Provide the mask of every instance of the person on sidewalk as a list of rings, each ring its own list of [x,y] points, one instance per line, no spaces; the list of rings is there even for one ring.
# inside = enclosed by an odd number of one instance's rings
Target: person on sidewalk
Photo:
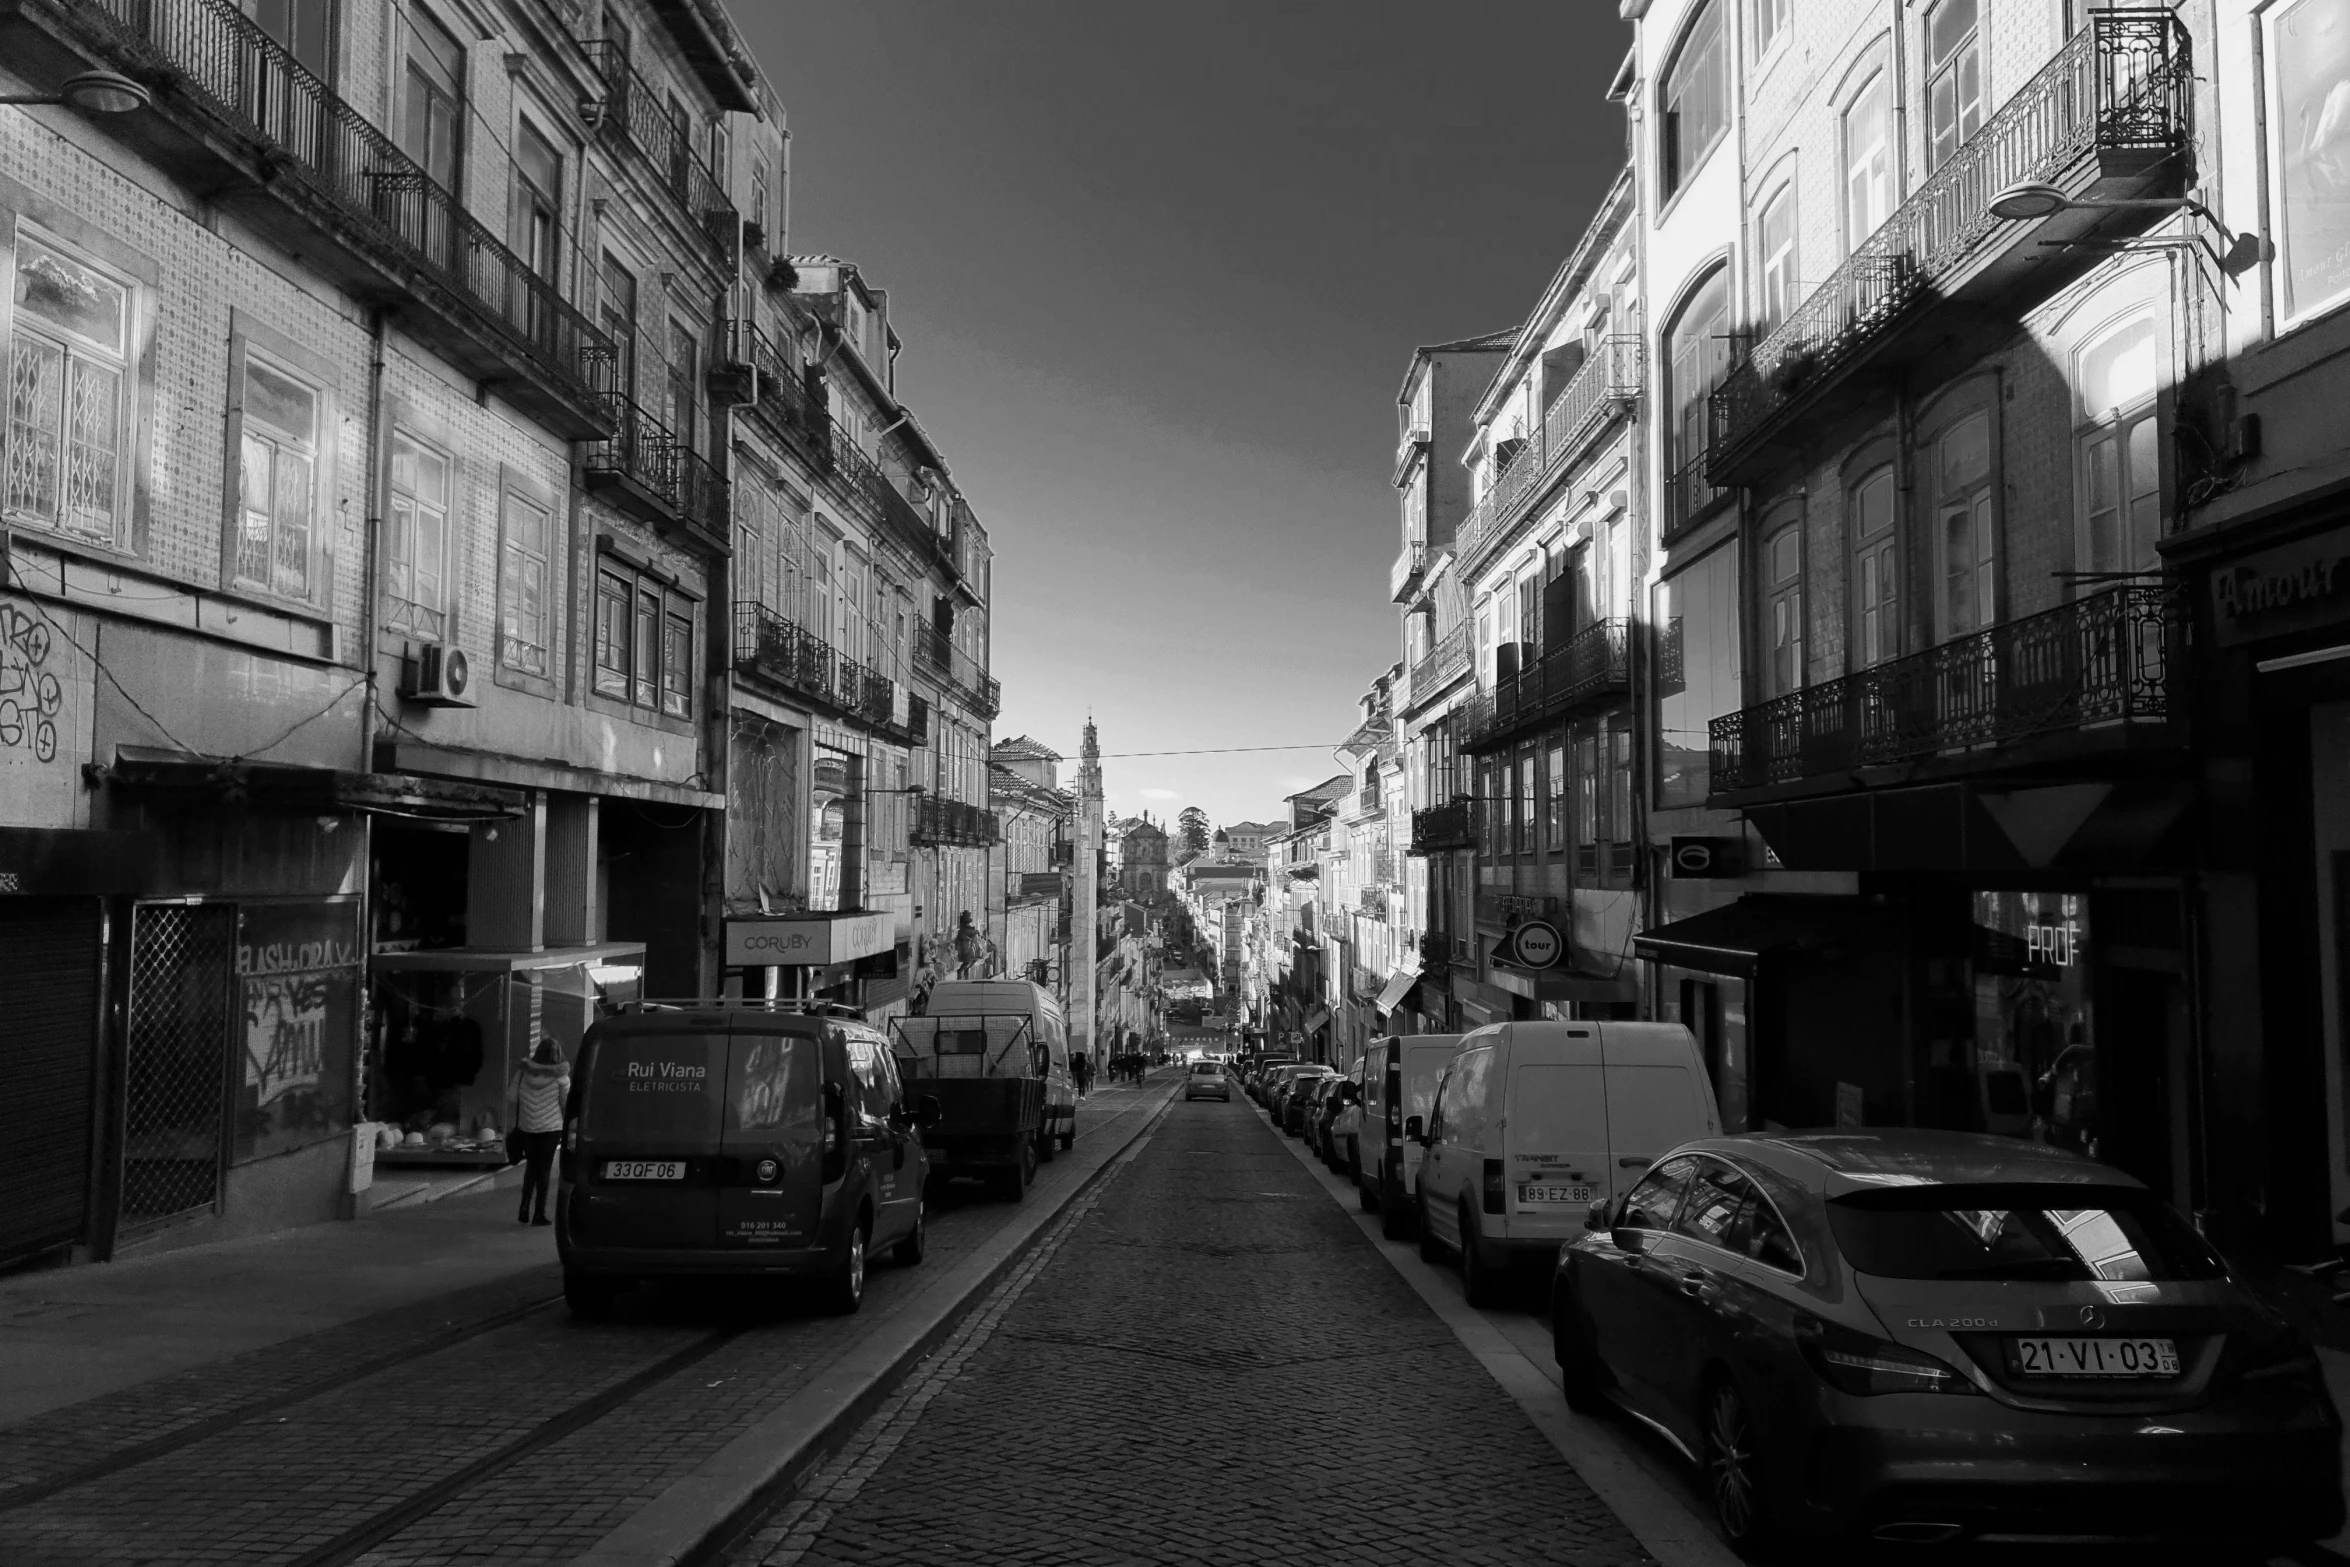
[[[571,1082],[560,1046],[551,1036],[542,1037],[531,1059],[517,1071],[512,1091],[512,1122],[522,1140],[525,1168],[518,1222],[548,1225],[547,1205],[552,1165],[562,1134],[564,1106]]]

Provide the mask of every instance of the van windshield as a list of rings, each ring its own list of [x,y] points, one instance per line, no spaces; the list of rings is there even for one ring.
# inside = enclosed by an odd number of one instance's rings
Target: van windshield
[[[590,1135],[640,1140],[714,1142],[720,1133],[729,1034],[722,1028],[705,1032],[605,1033],[593,1051],[581,1117],[583,1130]]]
[[[1515,1068],[1507,1132],[1513,1149],[1521,1152],[1604,1153],[1609,1145],[1603,1068],[1595,1064],[1532,1064]]]

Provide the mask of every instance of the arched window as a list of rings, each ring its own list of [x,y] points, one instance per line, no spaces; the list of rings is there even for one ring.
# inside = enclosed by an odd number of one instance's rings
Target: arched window
[[[1898,530],[1895,525],[1895,490],[1893,470],[1889,463],[1865,475],[1850,491],[1850,533],[1853,555],[1850,589],[1852,598],[1851,641],[1853,668],[1868,668],[1896,655],[1899,651]]]
[[[1674,500],[1673,525],[1685,525],[1714,498],[1715,492],[1705,483],[1702,470],[1710,426],[1709,399],[1727,373],[1731,359],[1728,332],[1729,293],[1726,270],[1717,270],[1689,299],[1667,330],[1667,405],[1672,411],[1672,423],[1667,433],[1667,460]]]
[[[1730,122],[1728,54],[1720,6],[1708,0],[1690,26],[1663,74],[1661,98],[1660,195],[1669,199],[1692,176]]]
[[[1767,696],[1788,695],[1806,683],[1803,644],[1803,545],[1801,520],[1799,516],[1789,519],[1770,533],[1763,547],[1764,565]]]
[[[1796,301],[1796,212],[1793,185],[1783,184],[1765,202],[1757,228],[1761,287],[1759,332],[1766,335],[1787,318]]]
[[[2088,571],[2118,573],[2151,572],[2160,566],[2155,547],[2162,531],[2160,461],[2156,396],[2159,380],[2159,347],[2151,320],[2141,317],[2110,330],[2080,355],[2075,383],[2079,391],[2076,436],[2079,470],[2082,566]]]

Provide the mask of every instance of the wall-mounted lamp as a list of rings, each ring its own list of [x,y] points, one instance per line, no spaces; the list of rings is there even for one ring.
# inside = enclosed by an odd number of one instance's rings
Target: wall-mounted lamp
[[[2189,212],[2209,223],[2228,243],[2224,252],[2200,235],[2195,241],[2213,260],[2224,275],[2233,280],[2276,254],[2272,242],[2252,232],[2234,233],[2211,210],[2191,198],[2080,199],[2070,196],[2058,186],[2041,182],[2024,182],[2004,188],[1991,199],[1988,209],[1992,216],[2011,221],[2039,220],[2067,210],[2091,211],[2136,209]],[[2141,242],[2158,248],[2165,244],[2162,239]],[[2124,248],[2132,242],[2113,241],[2114,248]]]
[[[68,77],[55,94],[24,94],[0,95],[0,105],[15,106],[64,105],[88,114],[121,114],[145,108],[153,102],[151,93],[139,82],[113,72],[93,71]]]

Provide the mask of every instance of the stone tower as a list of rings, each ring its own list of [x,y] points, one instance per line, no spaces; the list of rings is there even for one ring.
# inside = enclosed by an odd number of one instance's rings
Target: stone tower
[[[1069,966],[1071,981],[1067,1021],[1071,1050],[1087,1052],[1098,1068],[1103,1062],[1094,1034],[1097,1011],[1096,911],[1099,900],[1098,871],[1104,831],[1104,791],[1097,729],[1090,715],[1084,727],[1078,776],[1079,832],[1074,867]]]

